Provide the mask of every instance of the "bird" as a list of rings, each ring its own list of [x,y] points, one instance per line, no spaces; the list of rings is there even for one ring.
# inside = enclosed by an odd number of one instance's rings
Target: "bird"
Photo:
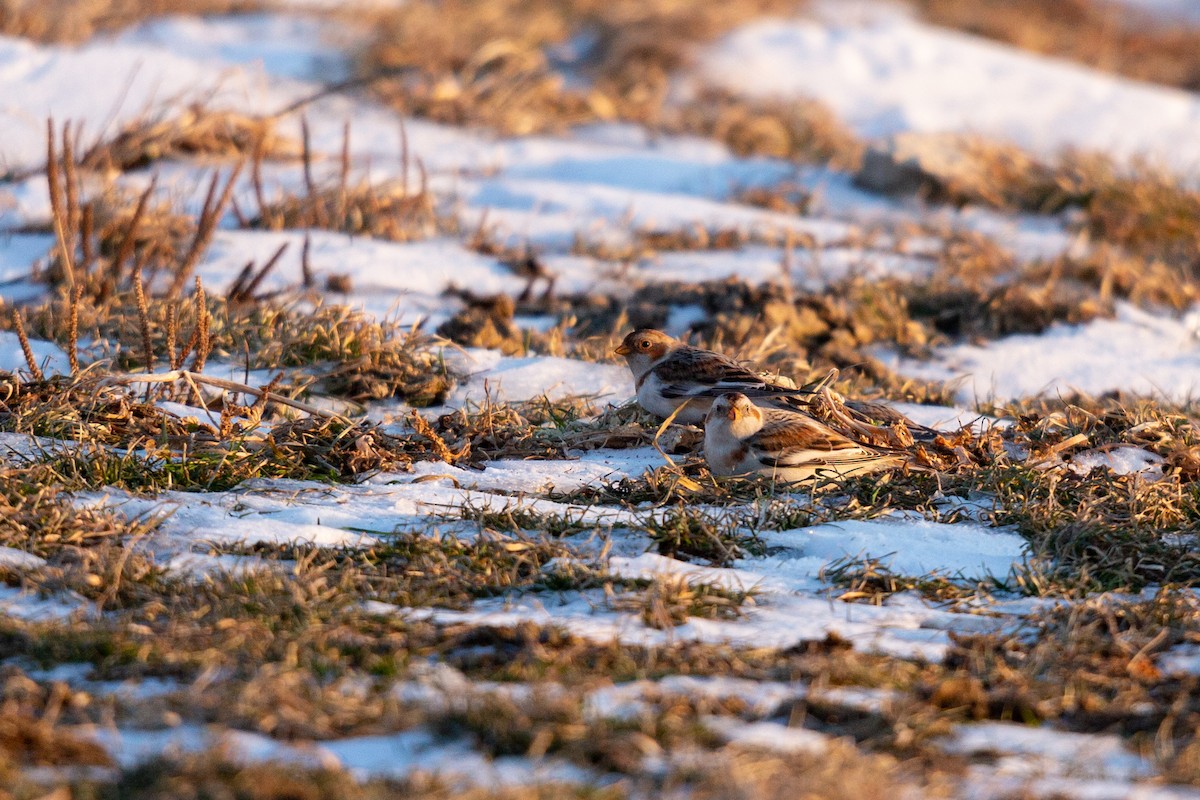
[[[765,403],[794,403],[811,391],[788,386],[765,379],[726,355],[685,344],[658,330],[641,328],[626,335],[614,352],[624,357],[635,379],[638,401],[643,409],[665,420],[683,406],[675,418],[678,423],[698,425],[703,422],[714,399],[724,393],[736,391]]]
[[[801,412],[756,406],[744,393],[728,392],[713,400],[705,421],[704,457],[712,473],[719,476],[762,475],[787,483],[796,483],[820,477],[841,477],[901,466],[908,462],[905,454],[859,443]]]
[[[877,444],[908,447],[914,439],[932,442],[942,432],[916,423],[895,409],[882,403],[844,400],[828,389],[839,373],[835,368],[818,381],[802,386],[765,378],[724,354],[688,345],[658,330],[641,327],[628,334],[614,352],[624,357],[635,379],[638,403],[645,410],[663,419],[677,413],[674,420],[681,424],[702,425],[714,399],[724,393],[736,391],[748,396],[759,406],[806,412],[821,418],[845,435]]]

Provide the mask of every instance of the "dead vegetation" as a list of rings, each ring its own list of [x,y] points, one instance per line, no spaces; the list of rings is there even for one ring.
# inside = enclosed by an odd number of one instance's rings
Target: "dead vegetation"
[[[435,199],[428,187],[427,174],[421,161],[410,157],[405,127],[400,123],[400,178],[385,184],[372,181],[369,176],[353,178],[350,154],[351,128],[348,122],[344,128],[341,156],[336,177],[324,182],[318,179],[315,158],[312,152],[308,122],[302,118],[302,164],[305,191],[303,195],[287,193],[279,199],[269,199],[264,186],[261,168],[264,156],[261,143],[252,155],[251,179],[258,210],[254,217],[247,219],[240,209],[234,208],[245,227],[273,230],[298,229],[323,229],[399,242],[425,239],[437,233],[457,233],[457,223],[437,210]]]
[[[125,0],[5,0],[0,6],[0,31],[6,36],[16,36],[47,42],[80,43],[99,33],[116,31],[147,19],[173,14],[224,14],[260,11],[270,5],[260,0]]]
[[[1052,4],[1033,0],[987,0],[965,4],[954,0],[912,0],[912,4],[927,21],[1004,42],[1028,50],[1080,62],[1090,67],[1123,75],[1131,78],[1174,86],[1190,91],[1200,90],[1200,29],[1155,18],[1152,11],[1144,11],[1113,0],[1066,0]]]
[[[680,106],[667,100],[670,76],[687,63],[693,49],[746,21],[764,15],[794,13],[803,4],[794,0],[748,0],[716,6],[700,3],[597,3],[586,0],[569,3],[485,3],[461,0],[448,8],[429,2],[411,3],[383,17],[377,39],[359,56],[359,71],[385,101],[405,112],[459,125],[483,125],[514,135],[561,130],[583,123],[618,120],[642,123],[662,131],[710,136],[727,143],[734,153],[855,165],[862,146],[822,105],[813,102],[779,103],[744,101],[710,88]],[[587,77],[588,87],[578,88],[566,76],[573,72]],[[448,12],[460,23],[451,30],[440,24]]]
[[[1169,589],[1152,601],[1095,599],[1032,619],[1029,632],[956,637],[945,665],[861,653],[835,637],[785,650],[676,642],[654,648],[593,641],[549,626],[442,624],[394,612],[403,606],[463,610],[482,598],[586,597],[667,633],[691,619],[731,620],[753,612],[756,595],[683,578],[615,580],[571,546],[605,527],[577,507],[641,511],[634,528],[662,555],[714,566],[764,552],[760,532],[909,511],[949,523],[973,514],[1017,528],[1034,550],[1026,569],[979,588],[943,575],[899,576],[878,561],[849,559],[825,571],[839,601],[880,603],[909,590],[943,603],[1003,590],[1074,599],[1101,590],[1200,584],[1200,564],[1189,544],[1200,520],[1200,435],[1196,410],[1109,396],[1015,406],[1013,428],[952,432],[919,447],[918,461],[933,470],[842,481],[822,496],[782,498],[768,482],[713,480],[695,459],[698,432],[674,427],[656,438],[657,422],[635,406],[598,410],[589,398],[482,404],[389,428],[347,419],[372,400],[440,405],[454,384],[434,338],[316,301],[308,256],[287,289],[274,289],[283,252],[247,267],[222,298],[184,292],[216,226],[228,211],[256,229],[320,228],[402,241],[458,230],[439,214],[418,161],[407,159],[397,186],[355,181],[346,155],[328,182],[306,143],[300,144],[306,194],[269,199],[260,173],[263,159],[295,155],[266,122],[193,111],[179,123],[144,122],[86,153],[76,133],[51,128],[48,177],[58,247],[43,277],[56,288],[52,299],[3,315],[2,326],[64,344],[72,361],[71,377],[0,375],[0,430],[50,438],[33,463],[0,469],[0,544],[46,559],[39,567],[0,569],[0,582],[51,598],[87,599],[105,615],[39,622],[0,614],[0,651],[26,665],[90,664],[97,679],[178,678],[176,692],[123,705],[3,666],[0,676],[0,781],[35,766],[110,764],[108,752],[73,734],[73,723],[208,724],[299,740],[428,729],[468,740],[487,756],[547,754],[624,777],[610,790],[567,786],[466,791],[425,778],[357,783],[344,772],[233,764],[220,752],[160,760],[75,784],[78,796],[346,797],[617,798],[630,786],[646,795],[792,797],[799,785],[824,798],[907,791],[916,796],[954,796],[955,762],[932,743],[956,724],[981,718],[1041,721],[1074,731],[1116,730],[1160,760],[1172,781],[1198,783],[1194,681],[1158,669],[1163,650],[1198,640],[1195,604]],[[497,245],[480,224],[471,246],[507,260],[530,284],[519,298],[462,296],[467,309],[437,332],[454,342],[606,359],[613,335],[634,324],[661,324],[671,304],[703,308],[696,339],[808,381],[842,368],[836,388],[848,396],[948,402],[950,388],[901,380],[870,353],[879,343],[917,354],[946,337],[989,337],[1106,315],[1117,299],[1180,309],[1196,301],[1197,198],[1169,178],[1079,160],[1050,172],[1012,168],[1013,153],[997,153],[999,178],[980,191],[957,188],[943,199],[1028,208],[1083,207],[1087,233],[1102,244],[1090,254],[1020,267],[991,240],[950,236],[929,281],[846,281],[816,292],[740,282],[643,287],[642,302],[562,296],[534,253]],[[461,2],[462,28],[444,25],[445,7],[419,2],[394,12],[363,68],[401,73],[380,90],[403,108],[436,119],[526,133],[600,119],[635,119],[662,130],[715,136],[737,153],[854,166],[862,147],[819,105],[753,104],[710,92],[677,109],[664,102],[666,79],[692,45],[779,4],[558,6]],[[70,491],[221,490],[268,478],[348,482],[430,460],[474,469],[493,459],[562,459],[593,449],[655,445],[683,459],[635,478],[547,496],[574,509],[550,515],[522,505],[452,508],[418,531],[362,531],[380,540],[358,548],[212,547],[210,553],[262,560],[246,572],[180,577],[136,546],[157,522],[76,504]],[[755,719],[742,701],[660,696],[633,722],[589,719],[581,699],[596,686],[682,674],[796,682],[819,690],[768,715],[832,738],[820,757],[723,745],[705,718]],[[230,199],[237,171],[213,180],[198,220],[157,203],[153,187],[138,197],[85,189],[93,175],[199,153],[245,161],[257,194],[257,215],[246,216]],[[639,230],[631,253],[744,247],[750,239],[741,229]],[[423,681],[430,663],[503,688],[466,692],[439,711],[405,699],[397,681]],[[1164,458],[1162,481],[1070,469],[1073,456],[1138,446]],[[583,31],[594,36],[591,90],[565,88],[552,47]],[[866,713],[820,700],[821,687],[885,688],[901,699]],[[223,388],[204,366],[215,361],[283,373],[264,388]],[[742,195],[743,202],[799,214],[810,199],[784,186]],[[519,329],[517,313],[558,313],[562,323],[541,336]],[[161,398],[207,405],[212,414],[180,415],[159,407]],[[106,28],[127,17],[111,7],[85,23]],[[40,30],[33,18],[4,17],[10,30]],[[472,538],[437,532],[439,525],[469,527]],[[40,36],[69,37],[68,20]],[[503,690],[532,686],[528,703]]]
[[[81,154],[80,166],[84,169],[102,172],[123,172],[143,168],[157,161],[204,157],[233,161],[254,153],[258,159],[295,159],[301,155],[300,145],[277,132],[277,119],[269,116],[250,116],[230,111],[212,109],[200,104],[194,104],[176,112],[155,116],[146,116],[127,124],[114,136],[96,143]]]

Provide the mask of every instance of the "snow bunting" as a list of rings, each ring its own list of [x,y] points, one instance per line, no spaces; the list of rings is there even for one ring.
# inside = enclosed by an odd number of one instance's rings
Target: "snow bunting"
[[[769,381],[725,355],[685,344],[658,330],[638,329],[627,335],[614,352],[625,357],[635,379],[638,402],[647,411],[663,418],[668,417],[686,403],[675,420],[683,424],[700,424],[704,419],[714,398],[727,392],[736,391],[768,403],[774,399],[791,398],[793,403],[800,402],[799,397],[809,392]]]
[[[817,477],[844,476],[899,466],[907,461],[902,454],[889,452],[857,443],[802,413],[780,409],[758,407],[744,394],[734,392],[721,395],[713,401],[705,422],[704,455],[711,471],[720,476],[760,474],[786,482],[798,482]]]

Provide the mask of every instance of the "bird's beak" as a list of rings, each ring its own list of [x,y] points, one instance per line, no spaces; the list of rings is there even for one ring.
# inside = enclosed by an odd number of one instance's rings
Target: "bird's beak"
[[[614,353],[621,356],[625,356],[629,355],[633,352],[631,348],[624,344],[622,344],[615,348]]]
[[[726,412],[727,418],[731,421],[736,421],[738,415],[738,411],[736,407],[730,406]]]

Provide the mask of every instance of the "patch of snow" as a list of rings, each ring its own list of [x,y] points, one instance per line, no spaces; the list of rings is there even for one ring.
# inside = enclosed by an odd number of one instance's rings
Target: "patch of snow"
[[[34,358],[38,365],[47,376],[70,373],[70,365],[66,353],[54,343],[31,338],[30,343]],[[16,333],[0,331],[0,371],[25,373],[30,369]]]
[[[961,344],[939,349],[930,362],[883,355],[902,374],[930,380],[963,380],[956,399],[966,407],[988,399],[1000,402],[1026,397],[1082,392],[1094,396],[1115,389],[1184,403],[1200,395],[1200,307],[1178,318],[1142,310],[1126,303],[1119,303],[1114,319],[1100,319],[1081,325],[1055,324],[1040,335],[1025,334],[1009,336],[982,345]]]
[[[635,720],[643,713],[651,709],[651,703],[676,696],[719,702],[735,699],[745,704],[744,716],[759,718],[773,714],[786,703],[806,697],[808,688],[803,684],[724,677],[702,677],[674,675],[657,680],[640,680],[601,688],[590,692],[585,700],[585,714],[590,718],[622,721]]]
[[[759,534],[766,544],[787,548],[796,563],[781,562],[791,571],[806,570],[811,574],[829,562],[848,557],[870,557],[883,560],[894,572],[904,575],[918,576],[937,571],[950,577],[961,576],[967,579],[980,579],[993,576],[1003,579],[1026,552],[1026,541],[1016,533],[972,523],[943,524],[920,519],[907,518],[900,520],[851,520],[786,531],[770,531]]]
[[[1146,14],[1153,19],[1166,23],[1184,23],[1190,25],[1200,25],[1200,7],[1192,0],[1117,0],[1117,2],[1132,9]]]
[[[1162,456],[1134,446],[1122,446],[1105,449],[1099,448],[1071,454],[1068,464],[1069,469],[1079,475],[1086,475],[1096,468],[1103,468],[1117,475],[1139,474],[1152,481],[1162,477],[1162,466],[1165,460]]]
[[[839,706],[862,712],[882,714],[903,696],[899,691],[883,688],[834,686],[826,687],[812,694],[813,701]]]
[[[904,131],[933,132],[956,131],[977,133],[1006,140],[1046,156],[1068,148],[1103,152],[1121,159],[1145,155],[1190,175],[1200,164],[1200,97],[1185,91],[1135,82],[954,31],[922,24],[902,15],[884,15],[860,23],[807,20],[755,20],[723,38],[702,57],[700,70],[703,78],[725,88],[751,96],[813,97],[826,103],[862,136],[873,138]]]
[[[199,63],[254,66],[270,76],[303,80],[317,79],[332,82],[346,79],[349,67],[347,57],[331,47],[331,41],[346,47],[350,31],[332,19],[274,13],[238,15],[234,17],[213,17],[173,16],[151,20],[115,37],[114,43],[131,47],[144,46],[158,48]]]
[[[0,546],[0,569],[23,570],[30,570],[39,568],[46,565],[46,560],[33,554],[12,547]]]
[[[405,779],[417,773],[451,779],[467,786],[521,786],[563,783],[603,784],[603,780],[596,774],[555,759],[536,760],[514,756],[490,760],[480,753],[466,740],[441,738],[422,728],[397,733],[308,742],[285,743],[248,731],[184,725],[164,730],[117,729],[92,726],[77,726],[72,732],[87,737],[104,747],[122,767],[130,768],[153,758],[214,750],[241,764],[268,762],[296,765],[305,768],[346,769],[359,781],[381,778]]]
[[[557,399],[575,396],[584,396],[596,399],[626,400],[635,394],[633,378],[628,368],[622,365],[593,363],[567,358],[544,356],[502,356],[497,351],[467,350],[472,366],[469,380],[463,382],[452,394],[448,404],[457,408],[469,403],[479,404],[488,400],[516,402],[542,397]]]
[[[30,275],[36,262],[45,258],[55,243],[55,238],[52,234],[7,232],[0,236],[0,284],[18,280]],[[0,220],[6,212],[0,204]]]
[[[80,614],[86,614],[94,611],[94,607],[82,597],[69,593],[56,597],[43,598],[19,588],[0,585],[0,615],[30,621],[60,621],[69,619]]]
[[[116,490],[108,490],[101,493],[82,494],[77,497],[77,503],[106,507],[130,519],[151,516],[164,517],[158,531],[159,536],[189,545],[203,543],[226,544],[280,544],[306,543],[327,547],[365,547],[375,543],[376,539],[363,533],[319,524],[319,520],[310,523],[280,519],[253,513],[252,496],[233,492],[211,493],[164,492],[153,498],[136,497]]]
[[[952,735],[940,743],[948,753],[972,756],[992,756],[998,758],[998,771],[1031,777],[1044,775],[1127,781],[1151,776],[1154,772],[1152,765],[1144,758],[1130,751],[1123,740],[1116,735],[1072,733],[1041,727],[1002,722],[984,722],[958,726]]]
[[[1160,671],[1168,675],[1177,676],[1200,675],[1200,644],[1190,643],[1184,643],[1162,653],[1157,657],[1156,665]]]
[[[705,727],[720,736],[726,743],[743,747],[785,753],[822,754],[828,750],[832,738],[820,732],[767,721],[745,722],[727,717],[709,715],[702,720]]]

